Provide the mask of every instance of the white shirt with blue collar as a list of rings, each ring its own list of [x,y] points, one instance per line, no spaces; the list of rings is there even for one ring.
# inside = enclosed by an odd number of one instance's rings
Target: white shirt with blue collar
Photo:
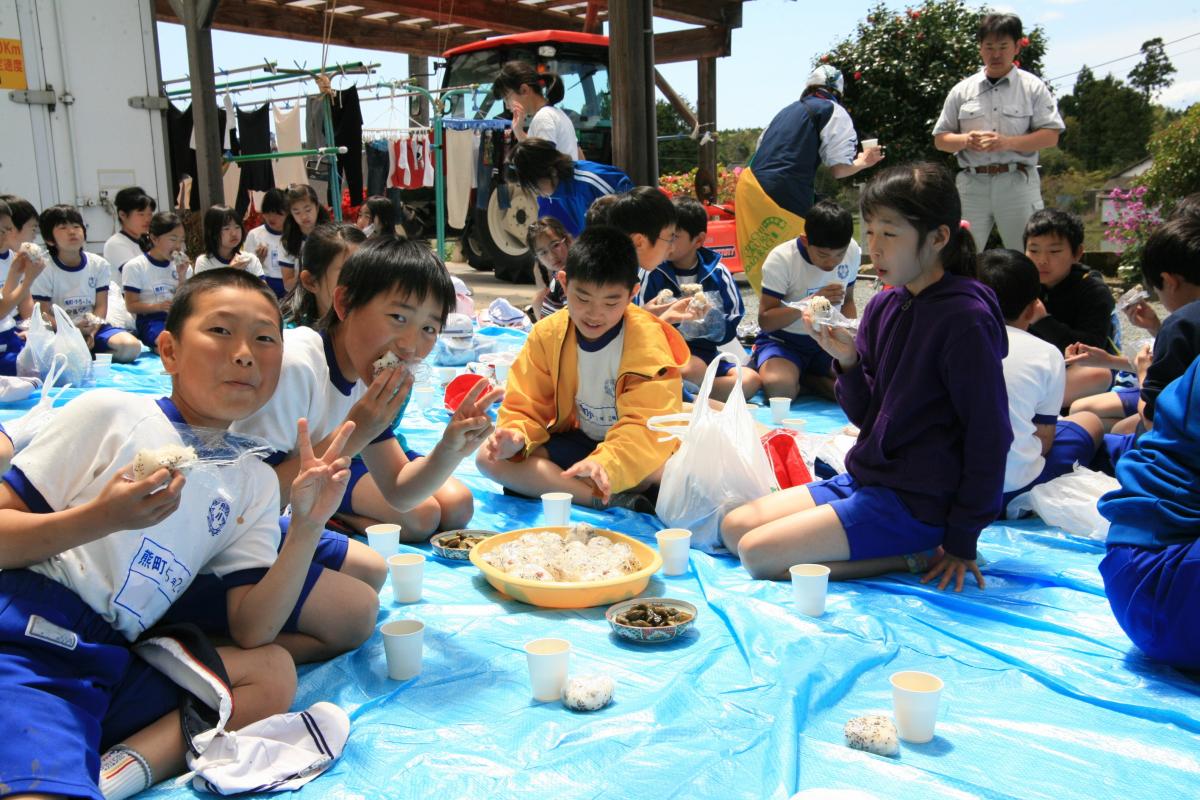
[[[64,265],[56,256],[51,256],[51,264],[44,269],[33,282],[30,293],[35,301],[49,302],[62,308],[74,321],[78,321],[87,314],[94,312],[98,293],[109,293],[111,272],[109,261],[100,256],[82,250],[80,264],[73,266]]]

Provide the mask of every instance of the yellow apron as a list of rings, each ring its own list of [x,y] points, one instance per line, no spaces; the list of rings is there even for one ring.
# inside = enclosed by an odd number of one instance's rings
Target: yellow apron
[[[761,187],[749,167],[740,173],[735,192],[735,215],[738,251],[745,274],[756,292],[761,292],[761,266],[773,248],[786,241],[805,234],[805,222],[803,218],[783,209],[772,200]]]

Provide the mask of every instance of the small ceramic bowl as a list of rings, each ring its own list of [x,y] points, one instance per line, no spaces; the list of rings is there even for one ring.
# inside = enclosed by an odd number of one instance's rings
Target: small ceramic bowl
[[[450,548],[443,546],[443,542],[458,536],[477,536],[485,539],[495,535],[499,532],[489,530],[477,529],[464,529],[443,532],[435,535],[429,540],[435,555],[446,560],[459,561],[469,561],[470,548]]]
[[[610,607],[606,612],[606,618],[615,633],[623,639],[640,643],[664,643],[675,639],[682,635],[694,625],[698,609],[692,604],[684,601],[667,598],[646,598],[642,597],[620,602]],[[623,624],[617,621],[617,616],[636,605],[660,605],[691,614],[691,619],[677,624],[652,627],[642,627]]]

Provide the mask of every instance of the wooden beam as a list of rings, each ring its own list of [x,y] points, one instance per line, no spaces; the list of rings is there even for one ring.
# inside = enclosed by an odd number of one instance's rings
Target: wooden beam
[[[626,172],[635,184],[656,186],[658,173],[656,117],[654,103],[654,43],[651,0],[621,0],[609,7],[610,41],[610,80],[613,116],[613,163]]]
[[[731,32],[729,28],[717,27],[709,27],[659,34],[654,37],[655,64],[663,64],[697,60],[705,58],[717,58],[729,56],[731,52]]]
[[[516,33],[534,30],[551,29],[578,31],[583,30],[583,19],[570,14],[504,0],[418,0],[342,0],[364,8],[354,13],[356,17],[387,11],[398,12],[402,16],[393,20],[420,17],[431,19],[435,25],[457,23],[469,29],[486,28],[497,33]],[[341,18],[349,15],[337,15]]]
[[[430,71],[428,57],[408,55],[408,74],[415,84],[428,90]],[[428,125],[430,118],[430,110],[424,97],[419,94],[409,99],[410,117],[422,125]]]
[[[659,17],[701,26],[722,26],[741,27],[741,2],[737,0],[653,0],[654,14]]]
[[[598,34],[602,32],[602,21],[599,19],[601,0],[588,0],[583,25],[583,32],[587,33]]]
[[[223,187],[221,171],[221,133],[218,117],[210,24],[220,0],[170,0],[170,6],[184,25],[193,102],[192,109],[197,168],[198,198],[201,210],[223,202]],[[186,206],[190,198],[185,197],[183,201]]]
[[[717,99],[716,95],[717,79],[717,62],[715,58],[704,58],[697,62],[697,79],[698,90],[697,115],[702,133],[709,132],[715,135],[717,130],[716,123]],[[698,165],[701,171],[707,171],[716,181],[717,177],[717,145],[715,139],[707,144],[699,145],[699,154]]]
[[[698,122],[696,115],[693,111],[659,71],[655,68],[654,73],[655,84],[670,104],[683,119],[694,131],[698,127]]]
[[[330,44],[366,49],[439,57],[444,50],[484,38],[484,34],[470,35],[444,30],[424,30],[383,20],[365,20],[349,15],[338,15]],[[227,0],[218,7],[213,23],[213,28],[257,35],[275,36],[302,41],[321,42],[323,7],[283,7],[271,0]],[[170,0],[156,0],[155,9],[157,20],[182,23],[171,7]]]

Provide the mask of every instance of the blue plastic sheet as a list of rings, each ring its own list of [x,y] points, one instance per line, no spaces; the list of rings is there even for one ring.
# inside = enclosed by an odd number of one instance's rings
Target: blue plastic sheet
[[[299,793],[312,798],[781,798],[812,788],[858,789],[880,798],[1160,798],[1200,796],[1200,699],[1195,680],[1144,660],[1113,621],[1097,570],[1103,547],[1031,521],[990,526],[981,539],[987,591],[939,592],[909,574],[831,585],[827,613],[817,620],[794,614],[787,584],[750,580],[734,559],[693,552],[688,575],[653,578],[647,592],[687,600],[700,609],[694,633],[665,646],[638,646],[612,636],[600,608],[568,611],[532,608],[495,593],[471,564],[446,563],[429,554],[422,602],[397,606],[384,586],[379,620],[413,617],[426,623],[424,671],[410,682],[389,681],[379,634],[354,653],[302,670],[296,708],[326,699],[341,705],[352,717],[352,733],[341,761]],[[946,681],[935,740],[926,745],[902,745],[900,757],[886,758],[850,750],[842,744],[842,725],[854,715],[891,712],[889,674],[906,668],[934,672]],[[572,674],[605,673],[616,680],[615,702],[600,712],[585,714],[531,701],[522,645],[545,635],[572,641]],[[540,504],[502,495],[466,461],[458,473],[476,493],[474,526],[504,530],[541,523]],[[575,518],[652,540],[654,519],[624,511],[600,513],[575,509]],[[160,392],[166,384],[152,358],[131,367],[114,366],[114,383],[135,391]],[[447,419],[444,411],[411,412],[402,427],[414,448],[431,448]],[[846,423],[833,404],[805,400],[794,407],[813,432],[832,432]],[[195,793],[178,781],[163,784],[145,797],[184,797]]]

